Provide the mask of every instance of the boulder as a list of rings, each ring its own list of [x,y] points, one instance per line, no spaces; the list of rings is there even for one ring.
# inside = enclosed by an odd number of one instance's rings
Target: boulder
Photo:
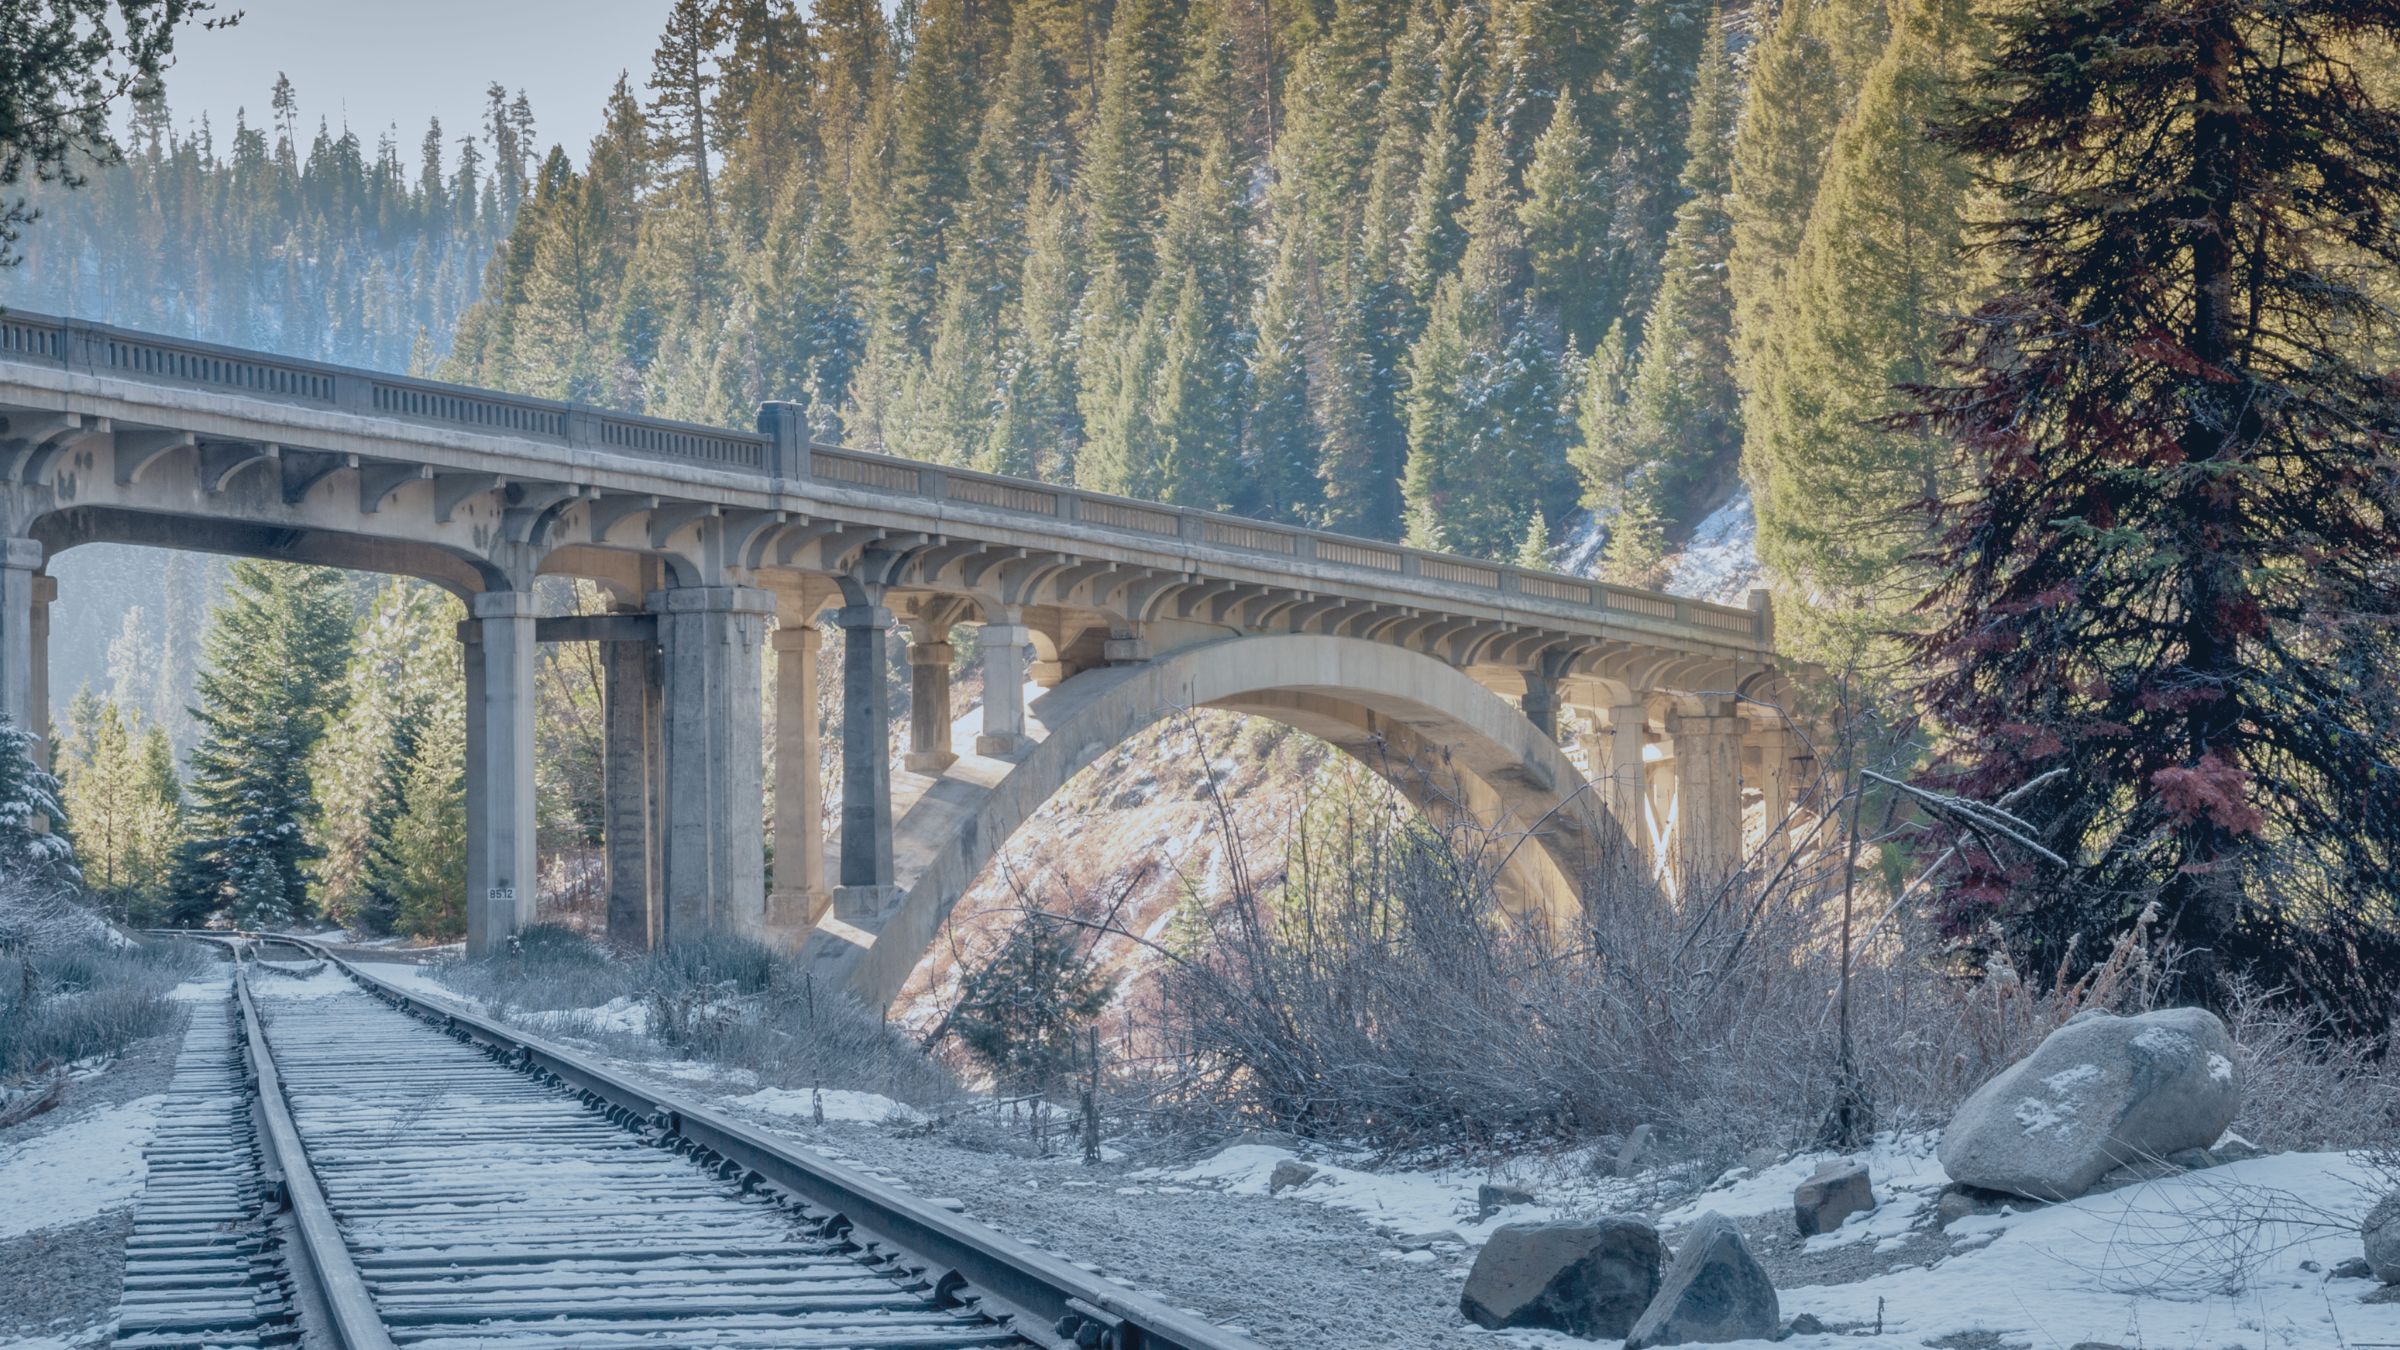
[[[2395,1192],[2376,1204],[2362,1223],[2366,1262],[2374,1277],[2385,1284],[2400,1284],[2400,1192]]]
[[[1864,1163],[1835,1160],[1819,1166],[1793,1193],[1793,1211],[1797,1230],[1802,1237],[1823,1234],[1838,1229],[1849,1215],[1875,1209],[1869,1171]]]
[[[1503,1208],[1534,1203],[1536,1195],[1527,1187],[1502,1183],[1484,1183],[1479,1186],[1477,1201],[1479,1219],[1489,1218]]]
[[[1277,1163],[1270,1176],[1268,1183],[1268,1195],[1278,1194],[1284,1190],[1300,1187],[1317,1176],[1317,1169],[1312,1165],[1293,1159],[1285,1159]]]
[[[1496,1229],[1479,1252],[1461,1293],[1460,1311],[1486,1329],[1548,1328],[1587,1338],[1625,1336],[1659,1289],[1665,1250],[1654,1227],[1638,1218],[1615,1217],[1596,1220],[1509,1224]]]
[[[2240,1103],[2240,1077],[2230,1036],[2220,1019],[2202,1009],[2182,1008],[2122,1018],[2095,1009],[2080,1014],[2049,1035],[2033,1053],[1985,1083],[1959,1108],[1942,1135],[1939,1158],[1955,1182],[2047,1201],[2084,1195],[2105,1173],[2127,1164],[2164,1158],[2183,1149],[2206,1148],[2225,1132]]]
[[[1713,1211],[1703,1214],[1688,1232],[1657,1292],[1628,1337],[1624,1350],[1645,1350],[1649,1347],[1774,1338],[1781,1325],[1779,1302],[1772,1282],[1748,1250],[1734,1222]]]

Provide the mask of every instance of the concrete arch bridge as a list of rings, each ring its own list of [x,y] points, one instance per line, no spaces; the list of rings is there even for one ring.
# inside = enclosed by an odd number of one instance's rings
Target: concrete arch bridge
[[[989,855],[1076,770],[1172,710],[1211,705],[1278,719],[1376,764],[1439,765],[1438,791],[1412,771],[1402,789],[1536,837],[1512,885],[1551,906],[1573,906],[1571,879],[1611,839],[1624,839],[1672,883],[1739,867],[1746,794],[1779,820],[1807,765],[1773,706],[1784,697],[1764,595],[1740,609],[1491,563],[811,443],[799,405],[765,404],[751,433],[687,424],[242,351],[27,313],[6,313],[0,334],[0,714],[46,729],[49,562],[82,544],[116,542],[318,563],[429,579],[465,600],[460,653],[468,691],[468,945],[484,952],[533,917],[534,655],[549,640],[603,643],[610,927],[628,943],[726,929],[808,946],[823,971],[871,1002],[889,998]],[[844,776],[837,841],[819,829],[816,654],[826,640],[842,649]],[[953,633],[972,629],[987,692],[978,735],[955,737],[949,717]],[[588,578],[613,598],[613,614],[544,616],[533,591],[541,576]],[[897,773],[883,752],[894,724],[885,665],[893,629],[907,636],[910,746]],[[775,820],[763,826],[762,702],[777,707]],[[779,653],[768,690],[760,648]]]

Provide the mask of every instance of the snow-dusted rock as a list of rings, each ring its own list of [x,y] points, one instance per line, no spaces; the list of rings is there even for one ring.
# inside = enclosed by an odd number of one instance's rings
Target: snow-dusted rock
[[[1623,1337],[1659,1291],[1665,1250],[1654,1227],[1638,1218],[1617,1217],[1590,1221],[1565,1221],[1503,1225],[1491,1234],[1477,1257],[1460,1296],[1460,1311],[1469,1319],[1488,1329],[1519,1327],[1548,1328],[1586,1337]]]
[[[1275,1195],[1287,1189],[1293,1189],[1304,1185],[1317,1175],[1317,1169],[1310,1164],[1293,1159],[1287,1159],[1277,1163],[1268,1179],[1268,1195]]]
[[[2001,1072],[1972,1095],[1951,1119],[1940,1144],[1939,1158],[1955,1182],[2052,1201],[2080,1196],[2117,1166],[2211,1145],[2231,1123],[2240,1101],[2240,1077],[2230,1036],[2220,1019],[2204,1010],[2185,1007],[2123,1018],[2093,1009],[2079,1015],[2049,1035],[2031,1055]]]
[[[1733,1221],[1712,1211],[1701,1215],[1686,1235],[1657,1293],[1628,1336],[1624,1350],[1645,1350],[1649,1347],[1774,1338],[1781,1326],[1779,1301],[1771,1280],[1750,1253]]]
[[[2373,1275],[2383,1283],[2400,1285],[2400,1191],[2383,1198],[2368,1214],[2362,1224],[2366,1261]]]
[[[1797,1232],[1804,1237],[1835,1231],[1852,1214],[1872,1210],[1875,1206],[1869,1170],[1863,1162],[1834,1160],[1823,1164],[1793,1192],[1793,1211]]]
[[[1506,1207],[1532,1204],[1536,1197],[1530,1189],[1518,1185],[1503,1183],[1482,1183],[1477,1190],[1478,1218],[1487,1218]]]

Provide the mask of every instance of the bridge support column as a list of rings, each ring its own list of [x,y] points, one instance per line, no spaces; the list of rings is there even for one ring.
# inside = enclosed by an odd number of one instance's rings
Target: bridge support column
[[[665,787],[665,939],[673,942],[712,932],[757,935],[765,930],[764,848],[760,806],[763,797],[760,658],[773,598],[765,591],[735,586],[674,588],[649,594],[649,607],[657,616],[664,677]]]
[[[1647,770],[1643,755],[1647,713],[1643,704],[1635,702],[1610,707],[1608,725],[1593,745],[1592,762],[1610,812],[1627,835],[1635,859],[1646,866],[1653,860],[1652,837],[1648,814]]]
[[[1738,871],[1741,863],[1740,719],[1729,714],[1679,716],[1672,722],[1678,778],[1677,868],[1679,884],[1687,895],[1721,883]]]
[[[836,611],[835,620],[844,633],[843,791],[839,885],[833,895],[835,917],[873,927],[899,898],[895,877],[889,752],[890,720],[885,645],[895,620],[890,609],[879,604],[853,604]]]
[[[466,677],[467,943],[469,956],[492,954],[534,917],[538,874],[535,846],[534,740],[537,603],[529,591],[503,591],[472,596],[469,622],[463,626]]]
[[[1558,733],[1559,698],[1555,680],[1544,674],[1528,673],[1525,677],[1525,689],[1519,700],[1519,707],[1524,716],[1546,735],[1556,740]]]
[[[49,664],[51,625],[50,607],[59,594],[57,578],[37,573],[32,579],[32,600],[29,629],[32,648],[29,665],[30,692],[28,725],[38,739],[34,754],[35,762],[55,773],[55,746],[52,736],[52,703],[50,695]]]
[[[771,635],[776,657],[776,783],[774,827],[775,885],[770,897],[770,920],[776,928],[797,931],[814,926],[829,902],[824,883],[817,664],[822,630],[810,625],[786,622]]]
[[[950,643],[938,639],[911,641],[907,649],[911,674],[910,747],[902,763],[909,772],[938,776],[958,759],[952,745],[950,675],[955,652]]]
[[[1761,727],[1754,735],[1760,758],[1760,786],[1765,836],[1764,863],[1770,867],[1779,865],[1789,851],[1788,817],[1792,807],[1790,747],[1790,733],[1779,724]]]
[[[46,641],[36,640],[36,611],[43,608],[34,597],[46,550],[33,539],[11,538],[0,541],[0,712],[12,725],[37,737],[47,736],[46,720],[36,722],[37,669],[46,664]]]
[[[662,766],[661,707],[656,644],[638,641],[612,641],[599,644],[603,670],[603,806],[607,873],[607,937],[612,945],[629,952],[656,947],[661,927],[660,899],[663,889]]]
[[[974,745],[978,755],[1003,756],[1014,754],[1027,744],[1024,686],[1028,675],[1026,652],[1031,640],[1030,630],[1022,624],[986,624],[980,629],[979,640],[983,674],[983,728]]]

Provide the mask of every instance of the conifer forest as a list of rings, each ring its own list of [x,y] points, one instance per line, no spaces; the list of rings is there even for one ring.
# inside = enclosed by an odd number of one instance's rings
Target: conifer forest
[[[1705,609],[1757,640],[1704,695],[1540,654],[1503,678],[1430,648],[1540,738],[1525,779],[1573,768],[1619,824],[1565,913],[1525,906],[1507,867],[1549,819],[1476,834],[1480,798],[1419,789],[1266,696],[1183,709],[1079,760],[974,862],[891,1009],[834,1005],[793,943],[626,944],[609,911],[620,639],[544,639],[532,659],[539,917],[492,954],[467,945],[475,701],[460,640],[485,617],[459,585],[267,558],[100,543],[52,559],[46,729],[0,725],[0,977],[29,1031],[0,1031],[0,1190],[8,1189],[11,1084],[126,1045],[33,1010],[56,895],[124,930],[325,928],[427,961],[423,981],[627,1063],[706,1066],[726,1102],[927,1175],[1002,1174],[1012,1225],[1074,1233],[1107,1197],[1044,1192],[1069,1128],[1146,1231],[1172,1233],[1206,1202],[1338,1213],[1370,1246],[1177,1274],[1178,1255],[1128,1238],[1130,1269],[1246,1326],[1245,1288],[1303,1307],[1355,1277],[1364,1332],[1322,1309],[1255,1318],[1273,1345],[1557,1345],[1463,1337],[1466,1323],[1644,1345],[1867,1337],[1953,1347],[2400,1343],[2400,94],[2398,0],[655,0],[649,62],[616,73],[587,144],[562,142],[514,79],[541,52],[468,50],[491,75],[474,125],[344,126],[329,71],[288,70],[231,118],[182,103],[173,52],[245,40],[246,20],[195,0],[0,0],[0,296],[0,306],[745,433],[797,406],[804,458],[870,452],[1347,538],[1292,551],[1296,613],[1354,602],[1305,590],[1322,546],[1492,577],[1494,594],[1650,595],[1661,625]],[[920,772],[900,815],[950,786],[947,711],[996,784],[1038,741],[998,727],[986,674],[1015,671],[1028,700],[1155,654],[1135,623],[1054,633],[912,596],[874,656],[770,596],[755,665],[765,792],[742,848],[791,896],[796,755],[828,835],[852,842],[844,795]],[[1516,1220],[1641,1224],[1650,1292],[1622,1319],[1575,1311]],[[543,621],[633,619],[643,603],[569,569],[532,579]],[[849,772],[848,709],[877,702],[883,778]],[[1736,858],[1705,879],[1678,852],[1711,809]],[[2068,1181],[2046,1171],[2120,1088],[2126,1100]],[[885,594],[810,577],[809,604],[865,616]],[[1761,1308],[1665,1307],[1714,1274]],[[1713,744],[1731,759],[1725,807],[1698,807]],[[152,1020],[188,974],[143,968]],[[1259,1242],[1335,1250],[1279,1217]]]

